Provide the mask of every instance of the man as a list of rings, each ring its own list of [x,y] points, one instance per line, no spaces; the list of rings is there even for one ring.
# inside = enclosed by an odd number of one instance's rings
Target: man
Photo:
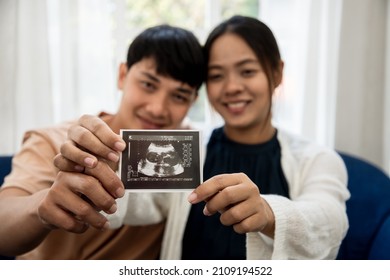
[[[123,185],[112,171],[112,176],[101,176],[109,167],[106,161],[88,157],[85,161],[86,168],[76,165],[74,171],[84,172],[60,172],[53,166],[53,159],[60,151],[60,146],[66,139],[68,129],[78,123],[74,121],[51,128],[26,132],[21,151],[15,155],[11,173],[6,179],[0,191],[0,216],[3,224],[0,230],[0,255],[16,255],[21,259],[158,259],[164,223],[143,227],[135,227],[123,226],[116,230],[110,230],[108,220],[102,212],[109,214],[117,210],[115,199],[124,196]],[[179,128],[189,109],[196,99],[198,90],[204,78],[204,64],[201,46],[192,33],[179,28],[164,25],[146,29],[130,45],[126,63],[119,66],[118,88],[124,93],[116,115],[101,113],[99,123],[87,129],[99,131],[99,126],[105,126],[117,134],[121,128],[136,129],[172,129]],[[118,151],[123,149],[123,140],[112,138],[114,150],[100,151],[114,162],[118,160]],[[88,115],[79,119],[78,124],[88,123]]]

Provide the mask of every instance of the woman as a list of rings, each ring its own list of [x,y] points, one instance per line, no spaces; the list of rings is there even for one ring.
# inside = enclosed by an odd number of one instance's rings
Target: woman
[[[234,16],[217,26],[208,37],[204,49],[207,63],[207,92],[210,103],[224,119],[224,126],[214,130],[208,143],[203,176],[206,181],[189,194],[172,194],[138,195],[128,194],[126,198],[119,202],[118,224],[126,223],[133,224],[157,221],[167,215],[161,258],[171,259],[333,259],[337,256],[338,248],[348,228],[345,203],[349,196],[346,186],[346,169],[341,159],[333,150],[315,145],[274,127],[271,121],[272,95],[275,89],[282,81],[283,64],[276,41],[270,29],[257,19],[240,16]],[[136,209],[152,198],[155,207],[150,213],[160,213],[142,217]]]

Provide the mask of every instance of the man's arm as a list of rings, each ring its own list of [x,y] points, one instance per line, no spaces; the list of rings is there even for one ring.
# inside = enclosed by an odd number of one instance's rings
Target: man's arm
[[[90,226],[100,229],[108,228],[107,218],[100,212],[103,211],[110,214],[116,211],[116,198],[123,196],[124,192],[123,184],[105,160],[100,160],[95,163],[93,168],[83,168],[83,172],[69,172],[63,171],[58,173],[53,164],[53,149],[43,136],[35,136],[28,139],[28,143],[18,156],[18,160],[11,174],[12,178],[8,183],[7,187],[2,188],[0,192],[0,218],[2,222],[0,229],[0,254],[9,255],[19,255],[37,247],[53,228],[59,228],[67,231],[79,233],[83,232]]]
[[[18,188],[8,187],[0,192],[0,218],[2,222],[0,229],[0,253],[6,255],[17,255],[28,251],[36,247],[47,235],[51,229],[61,229],[76,233],[82,233],[90,226],[100,229],[104,229],[110,227],[107,219],[100,211],[112,214],[117,210],[115,199],[123,195],[125,190],[121,186],[119,191],[115,188],[115,181],[121,185],[119,178],[113,172],[113,176],[105,175],[104,169],[112,171],[107,165],[99,163],[95,170],[90,171],[93,175],[96,171],[99,175],[92,176],[83,173],[67,172],[59,172],[51,188],[45,189],[32,194]],[[107,189],[102,185],[111,185]]]
[[[73,172],[59,172],[51,188],[44,189],[31,194],[19,188],[7,187],[0,192],[0,218],[2,222],[0,229],[0,253],[6,255],[17,255],[26,252],[38,246],[51,230],[56,228],[76,233],[82,233],[90,226],[100,229],[104,229],[110,227],[107,219],[100,211],[112,214],[117,210],[115,199],[124,195],[124,189],[120,180],[107,164],[99,161],[96,168],[84,171],[92,175]]]
[[[37,212],[38,206],[48,191],[48,189],[43,190],[31,195],[22,189],[9,187],[0,191],[0,218],[2,222],[2,226],[0,228],[0,253],[6,255],[15,256],[26,252],[36,247],[47,235],[50,231],[50,228],[42,223]]]

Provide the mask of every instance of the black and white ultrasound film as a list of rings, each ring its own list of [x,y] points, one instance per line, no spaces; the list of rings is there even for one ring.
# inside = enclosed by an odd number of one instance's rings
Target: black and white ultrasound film
[[[200,135],[199,131],[191,130],[121,130],[122,139],[126,142],[126,149],[121,153],[120,168],[120,177],[126,189],[137,191],[181,191],[194,189],[201,183],[200,150]]]

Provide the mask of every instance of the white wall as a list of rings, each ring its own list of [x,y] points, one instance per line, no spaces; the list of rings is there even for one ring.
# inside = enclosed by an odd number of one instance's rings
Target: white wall
[[[388,132],[389,118],[385,119],[385,115],[390,109],[385,93],[385,66],[386,44],[387,6],[388,0],[343,0],[340,41],[338,87],[335,130],[335,148],[344,151],[359,155],[371,161],[384,168],[388,162],[388,156],[384,152],[389,140]]]
[[[385,159],[384,165],[385,169],[389,172],[387,173],[390,174],[390,120],[390,1],[388,0],[387,3],[387,22],[386,29],[387,27],[386,38],[387,38],[386,43],[386,58],[385,81],[385,114],[384,121],[385,119],[384,128],[384,161]]]

